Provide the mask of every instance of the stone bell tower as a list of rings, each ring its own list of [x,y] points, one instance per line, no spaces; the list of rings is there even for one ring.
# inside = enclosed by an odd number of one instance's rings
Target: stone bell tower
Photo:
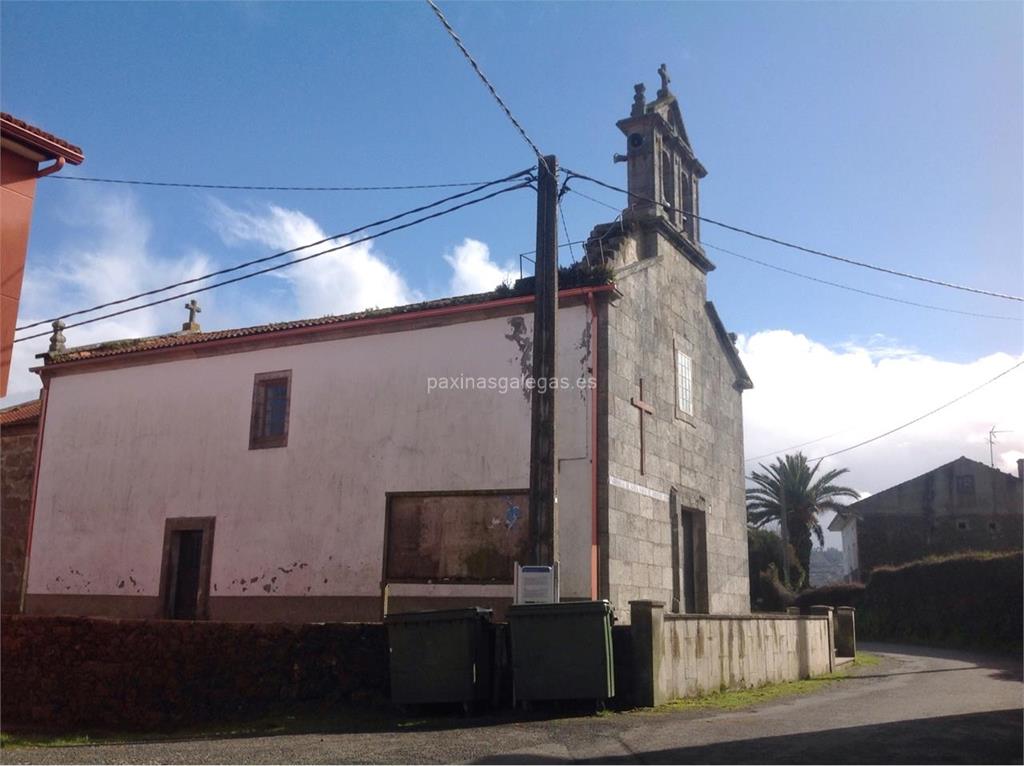
[[[627,154],[615,156],[618,161],[626,160],[628,167],[628,207],[623,216],[623,221],[639,224],[643,229],[655,228],[675,245],[705,273],[713,267],[701,249],[699,223],[691,214],[699,214],[698,182],[708,173],[695,155],[690,143],[677,99],[669,89],[670,78],[666,67],[663,63],[658,71],[661,81],[656,100],[646,102],[644,83],[637,83],[630,117],[618,121],[617,126],[626,135]]]

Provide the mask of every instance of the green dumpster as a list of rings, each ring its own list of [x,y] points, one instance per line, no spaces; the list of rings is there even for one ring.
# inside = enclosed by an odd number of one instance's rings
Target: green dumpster
[[[492,610],[481,608],[460,609],[392,614],[385,617],[388,634],[392,702],[399,705],[410,704],[459,702],[468,707],[475,702],[490,700],[494,641],[494,627],[491,620]]]
[[[614,669],[611,630],[612,610],[608,601],[587,601],[546,604],[516,605],[509,608],[507,616],[510,628],[514,694],[517,701],[585,699],[600,703],[614,695]]]

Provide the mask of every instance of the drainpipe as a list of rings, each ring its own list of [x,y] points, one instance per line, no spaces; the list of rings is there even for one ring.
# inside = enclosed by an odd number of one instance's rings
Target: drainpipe
[[[37,179],[61,171],[67,162],[63,156],[58,156],[53,164],[37,171]]]
[[[600,563],[598,517],[598,403],[597,385],[590,391],[591,417],[591,494],[591,598],[595,600],[599,599],[599,569]],[[595,383],[599,383],[598,350],[598,321],[596,303],[593,290],[586,292],[586,302],[590,315],[591,330],[590,335],[590,360]]]

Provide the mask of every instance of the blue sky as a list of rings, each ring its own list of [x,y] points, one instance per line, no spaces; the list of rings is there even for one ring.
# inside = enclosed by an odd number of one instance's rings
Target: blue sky
[[[628,113],[635,82],[644,81],[653,95],[659,63],[668,64],[694,147],[710,173],[701,186],[703,215],[850,257],[943,279],[1018,294],[1024,290],[1022,6],[1018,3],[693,3],[444,3],[449,18],[537,143],[571,167],[622,185],[625,168],[610,161],[624,141],[613,123]],[[87,163],[64,174],[236,184],[377,185],[490,179],[533,164],[531,155],[423,3],[7,3],[2,4],[2,108],[83,146]],[[258,193],[104,187],[51,179],[40,182],[31,242],[23,321],[200,270],[260,255],[308,233],[335,232],[440,196],[441,192]],[[717,266],[708,288],[729,328],[740,333],[760,392],[796,391],[793,379],[814,377],[817,390],[836,391],[840,380],[883,427],[964,391],[1022,356],[1022,324],[925,311],[819,286],[709,251]],[[485,277],[533,247],[534,199],[520,192],[379,241],[354,264],[339,262],[299,279],[264,277],[201,299],[206,329],[320,313],[352,281],[362,279],[366,302],[439,296],[460,285],[458,263]],[[825,279],[910,300],[1020,318],[1019,304],[925,286],[816,259],[704,225],[704,241]],[[822,409],[788,426],[757,414],[785,407],[779,393],[748,397],[748,454],[864,425],[848,399],[822,400]],[[952,422],[929,458],[988,455],[977,429],[1019,421],[1011,395],[985,392],[963,421]],[[69,342],[175,329],[185,312],[178,305],[138,326],[119,324],[68,332]],[[577,240],[614,213],[569,194],[564,207],[569,234]],[[916,367],[897,377],[907,388],[900,399],[878,373],[889,363]],[[1024,452],[1024,434],[1006,436],[1006,460]],[[620,196],[579,183],[579,189],[621,207]],[[862,485],[876,491],[890,477],[873,474]],[[854,379],[845,362],[868,359]]]

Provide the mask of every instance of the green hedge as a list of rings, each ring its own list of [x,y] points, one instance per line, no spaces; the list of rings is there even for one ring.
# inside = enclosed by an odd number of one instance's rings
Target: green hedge
[[[967,553],[941,558],[934,557],[894,567],[881,567],[873,571],[866,586],[850,584],[823,587],[800,594],[797,604],[803,606],[818,604],[857,607],[857,638],[952,647],[1021,651],[1024,645],[1024,557],[1020,552],[1007,554]]]
[[[804,608],[816,605],[829,605],[834,607],[847,606],[861,609],[866,589],[864,584],[858,582],[831,584],[802,592],[796,597],[794,605]]]

